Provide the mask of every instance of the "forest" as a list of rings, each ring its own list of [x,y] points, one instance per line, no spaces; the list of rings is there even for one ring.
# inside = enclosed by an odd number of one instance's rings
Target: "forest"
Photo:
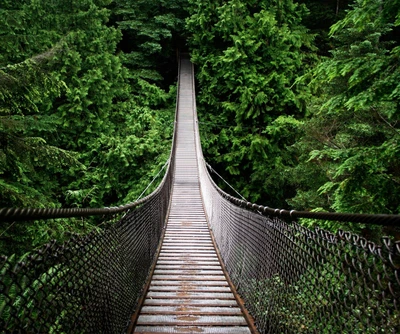
[[[168,160],[172,137],[176,91],[177,55],[179,51],[190,52],[196,70],[197,100],[203,149],[207,162],[248,200],[272,207],[314,211],[400,214],[400,0],[158,0],[0,0],[0,207],[98,207],[119,205],[136,200]],[[81,232],[81,224],[49,224],[38,221],[31,224],[2,223],[0,227],[0,251],[4,253],[17,252],[21,245],[35,247],[54,238],[63,239],[66,232]],[[333,222],[320,222],[321,227],[333,231],[343,228],[368,236],[382,233],[364,225],[351,226]],[[304,220],[303,224],[313,226],[316,222]]]

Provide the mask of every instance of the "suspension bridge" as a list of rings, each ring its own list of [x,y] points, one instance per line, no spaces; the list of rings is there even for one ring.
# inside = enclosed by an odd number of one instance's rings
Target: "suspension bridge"
[[[381,225],[397,228],[400,218],[393,215],[370,215],[302,212],[273,209],[233,197],[217,187],[210,175],[202,154],[196,109],[193,66],[186,56],[180,60],[175,128],[170,158],[164,177],[157,189],[147,197],[120,207],[92,209],[28,209],[8,208],[0,209],[0,218],[4,221],[63,219],[71,217],[100,216],[109,227],[82,236],[78,235],[63,243],[52,242],[21,259],[0,257],[0,311],[1,331],[6,333],[300,333],[400,333],[400,242],[385,236],[379,244],[345,231],[334,234],[320,229],[306,229],[297,220],[304,218]]]

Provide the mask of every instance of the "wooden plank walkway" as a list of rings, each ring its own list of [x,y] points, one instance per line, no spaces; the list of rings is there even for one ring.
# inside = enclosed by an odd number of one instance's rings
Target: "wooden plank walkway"
[[[204,210],[200,191],[198,169],[195,148],[192,77],[192,66],[188,59],[183,59],[181,63],[178,117],[175,175],[171,206],[165,236],[148,292],[136,324],[135,333],[225,333],[246,334],[251,333],[244,316],[230,288],[217,256],[208,227]]]

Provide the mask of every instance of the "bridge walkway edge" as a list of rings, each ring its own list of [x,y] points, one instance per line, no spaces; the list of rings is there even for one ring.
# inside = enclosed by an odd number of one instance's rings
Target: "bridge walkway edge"
[[[175,174],[169,215],[161,247],[146,295],[135,324],[134,333],[207,333],[248,334],[252,332],[230,286],[217,254],[208,225],[202,202],[195,144],[195,122],[193,108],[194,102],[192,65],[188,59],[182,59],[179,76],[179,84],[175,163]]]

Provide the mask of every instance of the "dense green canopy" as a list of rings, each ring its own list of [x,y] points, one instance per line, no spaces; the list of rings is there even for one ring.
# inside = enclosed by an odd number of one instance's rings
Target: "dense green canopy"
[[[175,93],[174,80],[170,73],[176,73],[176,65],[173,35],[179,35],[184,23],[180,7],[158,4],[149,2],[127,1],[116,2],[109,0],[50,1],[41,0],[3,1],[0,11],[0,130],[0,205],[26,207],[96,207],[118,205],[136,199],[168,159],[172,131]],[[36,223],[32,225],[24,224],[3,224],[1,236],[3,247],[12,247],[14,243],[39,244],[51,238],[60,238],[67,232],[79,231],[81,224],[67,226]],[[161,23],[153,22],[146,34],[144,24],[150,24],[148,18],[156,14]],[[135,17],[135,24],[131,19],[133,9],[144,13]],[[159,63],[169,60],[170,67],[167,71]]]

